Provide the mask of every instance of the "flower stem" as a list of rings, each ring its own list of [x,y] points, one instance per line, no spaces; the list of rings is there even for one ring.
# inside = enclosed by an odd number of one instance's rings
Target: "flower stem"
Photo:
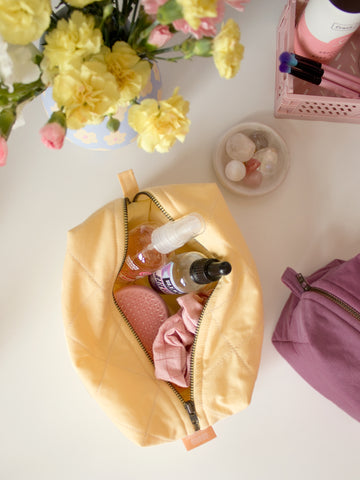
[[[155,57],[151,57],[155,60],[161,60],[165,61],[176,62],[176,61],[184,59],[184,56],[172,57],[165,57],[153,56]]]
[[[10,107],[10,108],[5,109],[0,112],[0,136],[6,140],[7,140],[11,132],[11,130],[16,120],[16,111],[14,107]]]
[[[131,23],[130,30],[130,34],[135,24],[138,11],[139,6],[139,2],[140,1],[136,0],[135,5],[133,9]]]
[[[8,90],[0,87],[0,105],[10,105],[8,104],[18,105],[29,99],[36,97],[48,88],[39,79],[31,83],[27,84],[14,83],[14,92],[8,92]]]

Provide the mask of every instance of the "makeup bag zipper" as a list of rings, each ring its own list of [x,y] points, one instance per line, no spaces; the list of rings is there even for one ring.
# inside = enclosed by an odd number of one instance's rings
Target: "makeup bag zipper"
[[[350,305],[335,295],[331,293],[326,290],[310,285],[305,279],[301,273],[298,273],[296,276],[297,279],[304,291],[311,291],[319,294],[327,298],[331,301],[339,306],[353,317],[359,321],[360,321],[360,312],[355,309]]]
[[[182,404],[190,419],[195,431],[200,430],[200,425],[195,406],[194,395],[194,377],[193,373],[194,367],[194,354],[200,326],[209,300],[212,294],[208,298],[201,313],[192,348],[190,364],[190,400],[186,401],[170,382],[166,382]],[[145,354],[153,366],[155,366],[153,360],[143,345],[138,335],[126,317],[117,303],[113,292],[113,300],[117,309]],[[169,221],[175,221],[171,216],[159,202],[156,197],[149,192],[145,191],[141,191],[136,194],[133,200],[134,202],[139,195],[143,194],[149,197],[152,202],[156,205]],[[127,206],[129,202],[128,198],[124,200],[125,245],[123,261],[120,267],[120,271],[124,263],[126,257],[128,246],[128,213]]]

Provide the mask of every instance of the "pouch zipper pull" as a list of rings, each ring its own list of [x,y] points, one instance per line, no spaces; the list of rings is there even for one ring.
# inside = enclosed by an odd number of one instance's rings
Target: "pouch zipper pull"
[[[200,430],[199,420],[196,413],[194,402],[191,400],[184,403],[185,407],[185,408],[189,415],[191,421],[196,431]]]
[[[281,280],[291,291],[294,295],[300,299],[303,293],[304,293],[304,289],[302,284],[299,280],[298,273],[290,267],[287,267],[282,275]]]
[[[311,287],[307,282],[301,273],[298,273],[296,276],[297,279],[299,283],[305,292],[306,291],[310,291],[311,289]]]

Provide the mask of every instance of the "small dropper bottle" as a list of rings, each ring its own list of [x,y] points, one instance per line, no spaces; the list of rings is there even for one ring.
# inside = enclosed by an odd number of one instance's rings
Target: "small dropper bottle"
[[[199,290],[205,285],[217,281],[223,276],[231,273],[231,266],[229,262],[219,260],[215,258],[209,258],[199,252],[188,252],[174,256],[170,262],[152,274],[149,278],[150,286],[155,290],[161,293],[168,294],[181,294]]]
[[[130,282],[143,277],[149,275],[167,263],[169,259],[169,254],[186,243],[190,240],[204,231],[205,223],[201,215],[194,212],[179,219],[160,226],[152,223],[143,224],[136,227],[129,232],[128,239],[128,251],[123,266],[120,271],[118,277],[120,281],[126,282]]]

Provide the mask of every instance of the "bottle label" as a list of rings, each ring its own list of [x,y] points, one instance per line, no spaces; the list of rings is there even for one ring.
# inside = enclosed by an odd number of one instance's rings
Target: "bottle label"
[[[149,276],[149,282],[153,289],[161,292],[167,294],[180,294],[185,293],[180,290],[175,286],[175,282],[173,277],[173,273],[174,263],[170,262]]]
[[[343,47],[352,34],[345,35],[337,38],[327,43],[320,40],[313,36],[306,24],[303,16],[298,23],[294,38],[294,50],[297,54],[308,57],[323,63],[326,63],[332,60]]]
[[[133,261],[128,255],[125,260],[125,262],[118,276],[120,280],[128,282],[150,275],[153,272],[144,271],[140,270],[140,269]]]

